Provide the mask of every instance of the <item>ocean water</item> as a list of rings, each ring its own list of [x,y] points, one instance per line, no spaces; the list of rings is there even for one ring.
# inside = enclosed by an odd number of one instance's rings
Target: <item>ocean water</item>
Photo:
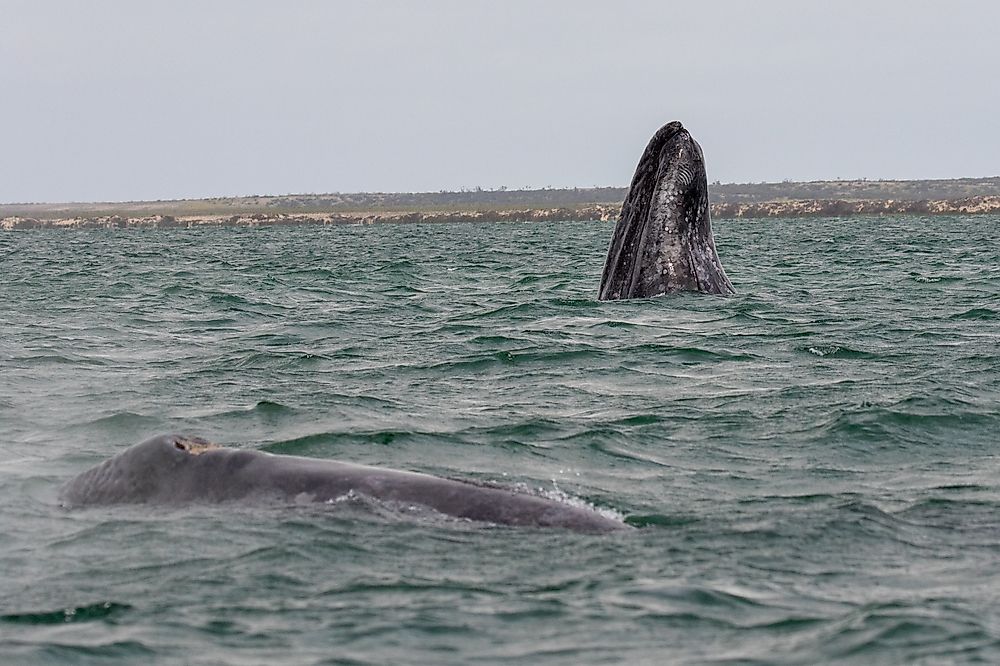
[[[0,663],[331,664],[998,663],[1000,652],[1000,218],[992,217],[716,221],[718,251],[739,295],[728,299],[692,294],[605,304],[595,299],[611,226],[601,223],[181,229],[156,231],[27,231],[0,233]],[[490,526],[401,511],[358,496],[332,506],[239,506],[61,508],[56,493],[65,479],[147,437],[175,430],[233,446],[371,464],[498,483],[611,511],[637,529],[609,535]]]

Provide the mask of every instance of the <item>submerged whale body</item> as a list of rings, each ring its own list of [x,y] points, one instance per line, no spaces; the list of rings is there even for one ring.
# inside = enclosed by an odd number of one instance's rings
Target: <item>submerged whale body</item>
[[[564,528],[584,532],[604,532],[627,528],[625,524],[588,509],[537,496],[418,473],[348,463],[220,447],[198,438],[164,434],[136,445],[73,478],[62,488],[61,499],[66,506],[78,506],[131,503],[170,504],[261,500],[329,502],[353,493],[389,502],[424,506],[448,516],[503,525]]]
[[[718,257],[711,228],[707,181],[701,148],[679,121],[664,126],[654,134],[639,161],[609,247],[599,293],[599,300],[611,300],[650,297],[680,291],[692,291],[729,296],[735,293]]]

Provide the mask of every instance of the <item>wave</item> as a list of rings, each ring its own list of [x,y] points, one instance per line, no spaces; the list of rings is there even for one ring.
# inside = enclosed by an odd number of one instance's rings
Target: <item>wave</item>
[[[205,413],[198,418],[202,419],[215,420],[215,419],[228,420],[232,419],[241,422],[249,418],[256,418],[265,421],[282,421],[287,417],[291,418],[298,414],[298,410],[278,402],[267,400],[262,400],[249,407],[224,410]]]
[[[957,608],[947,600],[921,599],[915,603],[899,602],[866,603],[850,610],[824,623],[816,632],[815,657],[817,661],[853,660],[870,663],[903,663],[932,662],[952,663],[956,656],[962,654],[974,654],[980,650],[1000,647],[1000,643],[982,618]]]
[[[826,358],[837,359],[866,360],[872,360],[884,358],[887,356],[875,353],[849,348],[851,347],[830,344],[826,345],[817,345],[801,347],[798,349],[813,355]]]
[[[73,366],[87,365],[92,366],[103,366],[108,365],[107,361],[101,359],[79,354],[72,354],[66,353],[62,354],[51,353],[47,354],[39,354],[17,357],[13,359],[27,365],[49,365],[51,364]]]
[[[588,327],[596,329],[602,328],[623,329],[627,330],[632,329],[637,329],[641,327],[641,324],[629,321],[610,319],[612,320],[605,320],[593,323]]]
[[[223,359],[212,367],[202,367],[201,372],[217,373],[222,377],[235,368],[248,370],[259,369],[275,369],[292,370],[300,368],[307,369],[331,361],[335,357],[302,349],[277,348],[279,349],[261,349],[235,352],[231,352],[228,358]]]
[[[523,445],[533,448],[539,446],[538,442],[557,435],[565,429],[565,424],[557,420],[545,418],[532,418],[513,422],[501,423],[490,426],[479,426],[463,430],[459,434],[463,437],[490,442],[518,443],[531,442]]]
[[[513,337],[495,333],[485,334],[477,335],[468,339],[469,344],[498,347],[500,346],[517,345],[521,346],[530,344],[530,340],[523,336]]]
[[[951,315],[949,319],[966,320],[993,320],[1000,319],[1000,310],[993,309],[986,307],[976,307]]]
[[[397,260],[387,261],[373,268],[377,272],[389,272],[398,271],[408,273],[413,270],[420,268],[421,265],[409,259],[399,259]]]
[[[748,352],[723,349],[714,349],[692,346],[676,346],[666,343],[661,344],[653,343],[644,343],[623,348],[618,353],[623,356],[637,359],[648,356],[653,356],[658,360],[665,360],[669,359],[684,364],[698,364],[706,362],[723,361],[749,361],[758,360],[758,356]]]
[[[162,419],[129,411],[123,411],[76,424],[73,428],[77,428],[130,433],[153,430],[162,425]]]
[[[991,440],[987,434],[1000,430],[1000,415],[969,406],[961,407],[945,403],[928,405],[916,400],[905,400],[888,406],[868,405],[842,412],[834,417],[822,430],[830,437],[845,437],[853,441],[876,443],[885,446],[895,443],[908,444],[932,444],[946,446],[952,443],[967,445],[979,441],[986,443]]]
[[[629,514],[624,517],[623,521],[627,524],[637,528],[658,528],[671,529],[690,526],[700,521],[696,516],[686,515],[648,514]]]
[[[960,276],[948,275],[927,275],[915,272],[910,272],[909,274],[910,278],[916,282],[924,284],[946,283],[955,283],[966,279]]]
[[[607,356],[608,352],[596,348],[586,347],[549,351],[536,351],[531,348],[501,350],[485,356],[467,356],[459,359],[439,362],[428,365],[403,366],[398,369],[415,370],[432,370],[447,374],[458,372],[465,373],[497,366],[519,366],[526,365],[548,367],[556,367],[562,364],[571,363],[575,364]]]
[[[63,608],[51,611],[38,611],[0,614],[0,622],[15,624],[40,625],[76,623],[107,619],[114,616],[119,616],[133,609],[133,605],[108,601],[78,606]]]

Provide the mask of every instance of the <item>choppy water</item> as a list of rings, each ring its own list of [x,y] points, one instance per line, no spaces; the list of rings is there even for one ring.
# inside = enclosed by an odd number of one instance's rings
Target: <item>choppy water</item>
[[[877,663],[1000,662],[1000,218],[970,217],[716,222],[720,255],[740,295],[729,300],[695,295],[603,304],[594,300],[611,226],[592,223],[0,233],[0,663],[532,663]],[[384,465],[557,492],[621,513],[640,530],[607,536],[480,526],[405,514],[364,500],[317,508],[193,507],[176,511],[136,506],[66,512],[55,499],[62,480],[142,439],[165,431],[182,431],[240,447]]]

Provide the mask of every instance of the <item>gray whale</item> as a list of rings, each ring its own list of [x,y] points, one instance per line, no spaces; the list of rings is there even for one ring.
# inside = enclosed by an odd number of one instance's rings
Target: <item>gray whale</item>
[[[718,257],[710,222],[708,187],[702,150],[681,123],[673,121],[659,129],[650,140],[637,166],[609,247],[599,292],[599,300],[611,300],[650,297],[680,291],[694,291],[728,296],[735,293]]]
[[[629,528],[626,524],[593,511],[542,497],[424,474],[341,462],[220,447],[199,438],[163,434],[136,445],[73,478],[61,490],[61,501],[68,507],[130,503],[171,504],[259,500],[328,502],[352,492],[384,501],[424,506],[448,516],[503,525],[564,528],[584,532],[605,532]]]

